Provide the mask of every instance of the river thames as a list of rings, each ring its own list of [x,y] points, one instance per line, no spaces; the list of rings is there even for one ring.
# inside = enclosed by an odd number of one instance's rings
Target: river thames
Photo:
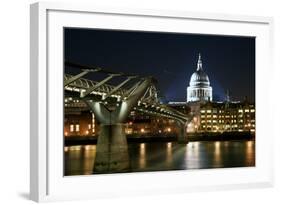
[[[179,144],[175,142],[136,143],[129,143],[130,167],[130,172],[156,171],[173,170],[205,169],[210,168],[244,167],[255,166],[255,141],[249,141],[243,140],[241,141],[210,141],[190,142],[186,145]],[[64,158],[65,174],[66,176],[73,175],[87,175],[94,174],[93,169],[96,152],[96,145],[79,145],[77,146],[67,146],[63,149],[65,153]]]

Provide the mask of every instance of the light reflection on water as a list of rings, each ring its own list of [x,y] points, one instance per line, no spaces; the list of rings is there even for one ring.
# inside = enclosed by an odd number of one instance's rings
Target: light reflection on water
[[[255,141],[217,141],[215,142],[191,142],[186,145],[182,144],[177,144],[176,142],[160,143],[135,143],[129,144],[130,166],[131,172],[148,171],[174,170],[197,169],[231,167],[236,167],[255,166]],[[64,148],[65,158],[65,175],[87,175],[92,174],[92,171],[96,153],[96,145],[86,145],[82,146],[69,146]]]
[[[146,145],[145,143],[141,143],[140,146],[140,150],[139,165],[141,169],[142,169],[146,167]]]

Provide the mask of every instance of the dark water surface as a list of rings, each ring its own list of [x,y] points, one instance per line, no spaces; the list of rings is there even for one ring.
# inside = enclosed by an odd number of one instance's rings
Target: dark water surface
[[[200,142],[191,142],[186,145],[178,144],[176,142],[136,143],[129,144],[129,151],[131,172],[149,171],[172,170],[200,169],[211,168],[236,167],[242,167],[255,166],[255,141],[202,141]],[[81,145],[77,146],[67,146],[64,151],[65,155],[64,157],[65,165],[65,175],[85,175],[94,174],[92,173],[96,152],[96,145]]]

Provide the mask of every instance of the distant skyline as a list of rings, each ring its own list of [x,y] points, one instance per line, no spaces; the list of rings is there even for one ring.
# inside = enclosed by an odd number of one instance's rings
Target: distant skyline
[[[201,53],[204,71],[208,74],[213,91],[213,100],[224,100],[226,90],[228,90],[233,100],[243,100],[246,95],[252,103],[255,99],[255,37],[243,37],[208,35],[149,32],[145,32],[106,30],[71,28],[65,28],[64,36],[65,60],[81,64],[90,65],[98,67],[102,67],[117,72],[133,73],[145,76],[154,76],[158,81],[158,86],[161,90],[161,94],[165,96],[167,101],[186,101],[186,89],[189,85],[190,77],[195,70],[197,65],[198,53]],[[66,73],[76,73],[75,69],[66,67]]]

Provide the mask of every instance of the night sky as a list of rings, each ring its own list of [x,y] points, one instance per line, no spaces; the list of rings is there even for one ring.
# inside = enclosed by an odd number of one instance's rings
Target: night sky
[[[112,71],[136,74],[143,76],[152,76],[156,78],[158,82],[158,87],[167,101],[186,101],[186,88],[189,84],[190,78],[197,66],[198,53],[201,53],[203,65],[203,70],[208,74],[213,90],[213,100],[224,100],[226,90],[229,90],[230,96],[232,100],[243,100],[246,96],[250,101],[254,102],[255,98],[255,38],[251,37],[241,37],[210,35],[146,32],[119,31],[113,30],[77,29],[69,28],[65,28],[64,35],[65,60],[79,64],[88,65],[105,68]],[[78,69],[65,67],[65,72],[72,74],[79,73]],[[94,79],[98,78],[98,74],[94,73],[86,77]],[[100,80],[104,77],[100,75]]]

